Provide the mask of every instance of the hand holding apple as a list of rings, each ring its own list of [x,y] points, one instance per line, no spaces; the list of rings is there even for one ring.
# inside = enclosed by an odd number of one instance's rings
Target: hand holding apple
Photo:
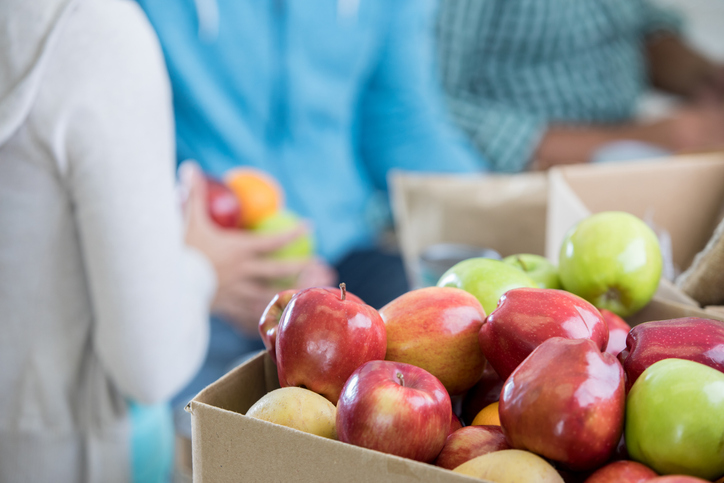
[[[354,370],[366,361],[384,359],[387,345],[385,326],[379,314],[374,308],[347,297],[344,284],[340,284],[341,293],[325,288],[312,288],[304,290],[294,295],[284,311],[277,330],[276,353],[279,381],[281,386],[301,386],[321,394],[336,404],[343,386]]]
[[[439,380],[423,369],[404,363],[388,361],[370,361],[357,368],[345,384],[338,401],[336,423],[339,440],[359,446],[420,461],[429,462],[435,459],[444,445],[450,424],[451,404],[449,395]]]
[[[208,211],[211,218],[217,225],[223,228],[237,228],[241,214],[239,202],[233,192],[225,185],[219,181],[211,177],[205,176],[207,197]]]

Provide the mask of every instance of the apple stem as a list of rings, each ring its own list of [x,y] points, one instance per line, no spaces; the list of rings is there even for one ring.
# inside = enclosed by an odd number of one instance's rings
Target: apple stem
[[[346,298],[346,285],[343,281],[339,286],[341,293],[341,299],[343,302]]]
[[[519,255],[515,257],[521,266],[523,270],[527,272],[528,270],[525,264],[520,256]]]
[[[398,372],[396,375],[399,381],[400,385],[404,387],[405,386],[404,381],[404,377],[402,373]]]

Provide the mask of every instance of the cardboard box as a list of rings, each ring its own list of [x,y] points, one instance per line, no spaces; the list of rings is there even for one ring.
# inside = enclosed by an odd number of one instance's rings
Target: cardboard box
[[[255,482],[325,482],[329,481],[360,482],[417,482],[446,483],[481,482],[481,480],[459,475],[431,465],[370,450],[331,440],[244,416],[245,412],[266,393],[279,387],[275,365],[265,350],[206,388],[190,402],[186,409],[192,418],[193,478],[194,483]]]
[[[676,276],[690,266],[695,257],[704,249],[721,221],[724,208],[724,154],[673,157],[669,162],[656,161],[599,165],[577,165],[555,168],[550,171],[548,183],[548,210],[546,234],[546,256],[557,263],[560,246],[567,231],[576,223],[593,213],[604,211],[623,211],[631,213],[653,224],[665,240],[670,240],[669,261],[671,276]],[[698,316],[714,316],[716,309],[701,310],[698,303],[667,280],[663,280],[655,297],[659,302],[690,307]],[[666,242],[661,251],[666,254]]]
[[[515,175],[436,175],[402,172],[395,172],[390,177],[391,195],[397,234],[410,285],[414,287],[421,286],[421,270],[419,258],[425,249],[438,243],[461,243],[495,250],[503,256],[519,253],[544,254],[548,180],[544,173],[527,173]]]

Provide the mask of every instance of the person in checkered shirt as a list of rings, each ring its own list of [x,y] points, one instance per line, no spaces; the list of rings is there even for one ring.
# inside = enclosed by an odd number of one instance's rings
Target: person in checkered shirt
[[[497,172],[517,172],[527,169],[544,169],[553,165],[589,161],[604,147],[618,140],[633,140],[663,152],[699,151],[724,147],[724,70],[686,45],[680,35],[681,21],[677,15],[643,0],[443,0],[440,6],[437,28],[441,74],[453,118]],[[640,95],[651,86],[685,98],[685,104],[669,117],[655,122],[637,123],[634,118]]]

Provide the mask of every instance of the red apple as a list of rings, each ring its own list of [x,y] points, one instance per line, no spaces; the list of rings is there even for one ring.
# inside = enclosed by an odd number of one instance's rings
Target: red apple
[[[626,339],[631,328],[622,318],[610,311],[605,309],[599,309],[602,315],[607,324],[609,331],[609,341],[604,351],[616,356],[626,348]]]
[[[483,353],[501,378],[506,379],[530,353],[544,341],[553,337],[561,337],[571,339],[592,339],[601,351],[606,347],[609,335],[607,325],[599,311],[591,304],[578,296],[562,290],[531,288],[519,288],[508,291],[500,300],[497,308],[488,316],[479,333],[479,342]]]
[[[240,206],[237,198],[231,190],[223,183],[207,176],[206,180],[208,211],[210,216],[215,223],[221,227],[226,228],[237,228],[240,220],[241,212]]]
[[[643,371],[660,360],[671,358],[685,359],[706,365],[724,373],[724,322],[694,317],[647,322],[634,327],[629,333],[626,342],[626,347],[618,356],[624,368],[626,375],[626,387],[628,392]]]
[[[302,291],[293,296],[283,313],[277,330],[276,355],[279,381],[281,386],[300,386],[321,394],[336,404],[343,386],[354,370],[367,361],[384,359],[386,348],[386,335],[384,323],[376,309],[359,301],[357,297],[347,299],[344,284],[340,284],[342,292],[326,288],[311,288]]]
[[[451,419],[448,434],[449,435],[462,428],[464,426],[463,425],[460,419],[451,411]]]
[[[258,328],[262,340],[272,360],[276,363],[276,354],[275,350],[277,330],[280,319],[284,310],[295,294],[300,291],[296,289],[290,289],[279,292],[275,295],[265,309],[260,319]]]
[[[648,467],[640,463],[632,461],[618,461],[610,463],[595,471],[589,478],[585,480],[585,483],[642,483],[658,476],[657,473]]]
[[[507,442],[500,426],[469,426],[460,429],[452,434],[449,435],[442,450],[435,461],[435,465],[448,469],[453,469],[467,461],[479,456],[495,451],[507,449],[511,449]]]
[[[660,476],[649,480],[645,483],[710,483],[705,480],[695,477],[683,475],[669,475],[667,476]]]
[[[423,368],[439,379],[451,395],[461,394],[471,388],[481,377],[485,360],[478,343],[478,333],[485,318],[485,313],[478,299],[462,289],[447,287],[429,287],[405,293],[380,309],[380,315],[385,323],[387,335],[387,347],[386,360],[408,363]]]
[[[275,352],[277,328],[284,310],[291,300],[294,295],[300,291],[300,289],[290,289],[279,292],[275,295],[266,308],[261,317],[259,323],[259,331],[261,338],[273,361],[276,363],[276,352]],[[361,299],[350,292],[346,292],[346,298],[360,303],[364,303]],[[341,296],[340,288],[324,287],[330,290]]]
[[[528,450],[563,464],[572,471],[583,471],[596,468],[608,461],[616,448],[622,434],[625,402],[623,369],[613,355],[600,351],[600,346],[589,339],[567,339],[556,337],[544,342],[529,355],[506,381],[501,394],[499,410],[501,425],[512,448]]]
[[[487,360],[480,381],[467,392],[462,404],[462,418],[465,423],[469,425],[480,411],[491,404],[499,401],[501,391],[505,381],[495,371]]]
[[[424,462],[430,462],[440,453],[448,433],[452,408],[449,395],[440,381],[424,369],[408,364],[389,361],[371,361],[362,365],[354,371],[342,390],[337,407],[336,427],[339,440],[359,446]]]

